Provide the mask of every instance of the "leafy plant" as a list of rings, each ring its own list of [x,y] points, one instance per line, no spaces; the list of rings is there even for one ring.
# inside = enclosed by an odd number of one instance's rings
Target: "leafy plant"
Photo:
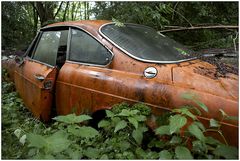
[[[199,159],[223,159],[221,158],[229,159],[233,159],[238,157],[237,149],[233,147],[225,145],[214,139],[215,138],[205,136],[204,133],[208,131],[214,131],[220,133],[223,138],[225,139],[220,130],[221,126],[219,122],[213,119],[210,120],[210,127],[216,128],[218,129],[205,129],[204,125],[199,121],[197,117],[192,111],[194,111],[201,115],[201,113],[196,107],[190,106],[183,106],[183,107],[172,110],[168,119],[168,123],[166,125],[162,125],[155,130],[155,133],[162,137],[165,142],[164,146],[161,146],[162,150],[160,153],[160,158],[165,159],[165,158],[188,159],[198,158]],[[196,95],[187,93],[182,96],[185,99],[191,100],[195,102],[203,111],[208,112],[208,109],[206,105],[199,101]],[[228,153],[220,153],[218,152],[224,149],[227,151],[232,151]],[[223,111],[223,118],[227,116]]]

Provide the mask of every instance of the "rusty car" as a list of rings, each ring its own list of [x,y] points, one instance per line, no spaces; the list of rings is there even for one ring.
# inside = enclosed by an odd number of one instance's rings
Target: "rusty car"
[[[205,112],[198,118],[207,126],[209,126],[209,120],[213,118],[221,121],[223,134],[226,136],[230,144],[238,145],[238,121],[234,120],[221,120],[220,108],[230,116],[238,117],[238,75],[227,73],[223,76],[219,75],[216,66],[192,56],[188,56],[189,51],[181,45],[164,35],[147,26],[128,23],[124,24],[118,24],[110,21],[100,20],[83,20],[85,21],[63,22],[55,23],[41,28],[22,58],[9,59],[2,61],[2,66],[8,70],[10,75],[14,80],[16,88],[28,109],[38,118],[47,122],[52,116],[54,109],[57,115],[65,115],[71,113],[74,107],[76,114],[89,113],[91,114],[101,110],[110,109],[114,104],[125,102],[131,104],[139,102],[144,103],[151,107],[153,115],[159,115],[172,109],[188,104],[196,105],[192,102],[181,98],[181,95],[187,92],[193,93],[199,96],[199,100],[209,108],[209,113]]]

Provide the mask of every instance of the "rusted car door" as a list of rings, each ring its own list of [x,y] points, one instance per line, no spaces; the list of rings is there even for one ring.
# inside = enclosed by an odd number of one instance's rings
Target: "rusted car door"
[[[71,28],[70,33],[70,44],[68,60],[63,66],[59,72],[58,77],[56,83],[56,106],[58,114],[67,114],[72,112],[81,113],[86,113],[96,111],[91,108],[94,108],[93,101],[98,100],[94,97],[94,93],[99,89],[95,88],[95,85],[100,83],[105,83],[105,79],[101,77],[104,76],[106,72],[108,73],[112,71],[108,69],[109,62],[110,63],[113,56],[112,52],[97,40],[89,33],[78,28]],[[93,83],[94,79],[96,84]],[[102,108],[99,105],[98,108]]]
[[[66,56],[68,30],[53,30],[41,31],[40,34],[35,43],[31,48],[28,55],[25,59],[23,64],[19,64],[15,72],[15,81],[16,87],[25,104],[29,109],[36,117],[46,121],[50,119],[51,109],[53,103],[54,91],[55,80],[58,72],[58,65],[62,65],[60,64],[63,63],[57,60],[62,57],[60,56],[64,55],[64,50]]]

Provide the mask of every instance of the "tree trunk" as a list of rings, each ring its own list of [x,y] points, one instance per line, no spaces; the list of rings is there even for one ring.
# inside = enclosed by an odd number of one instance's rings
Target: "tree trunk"
[[[63,1],[62,1],[59,6],[57,11],[54,16],[54,20],[60,11],[63,3]]]
[[[53,13],[54,11],[53,2],[34,2],[34,5],[37,11],[38,15],[40,18],[41,26],[42,26],[46,25],[49,20],[54,20],[54,13]]]
[[[33,11],[34,27],[34,29],[33,33],[34,31],[33,35],[36,35],[37,31],[38,17],[38,16],[37,12],[34,7],[32,7]]]
[[[66,14],[68,9],[69,3],[69,2],[68,0],[65,10],[62,21],[65,21],[66,19]]]
[[[85,12],[84,16],[85,15],[84,19],[86,20],[87,18],[87,2],[85,0],[84,4],[84,8]]]
[[[74,20],[76,20],[77,13],[79,13],[79,15],[81,15],[80,9],[81,5],[81,2],[76,2],[78,3],[75,11]],[[80,18],[82,16],[78,17]]]
[[[71,19],[73,22],[74,18],[75,9],[76,5],[75,2],[72,2],[71,15]]]

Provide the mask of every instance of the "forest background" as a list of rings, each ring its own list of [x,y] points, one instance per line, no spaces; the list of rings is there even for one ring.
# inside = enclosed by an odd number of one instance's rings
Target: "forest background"
[[[19,50],[25,50],[31,42],[37,32],[41,27],[51,23],[62,21],[89,20],[99,19],[110,20],[116,20],[122,22],[136,23],[150,26],[159,31],[169,36],[175,40],[191,48],[196,50],[216,48],[228,49],[231,48],[237,50],[238,42],[238,1],[232,2],[159,2],[132,2],[100,1],[96,2],[92,1],[63,1],[21,2],[8,1],[10,2],[2,2],[2,49],[14,51]]]

